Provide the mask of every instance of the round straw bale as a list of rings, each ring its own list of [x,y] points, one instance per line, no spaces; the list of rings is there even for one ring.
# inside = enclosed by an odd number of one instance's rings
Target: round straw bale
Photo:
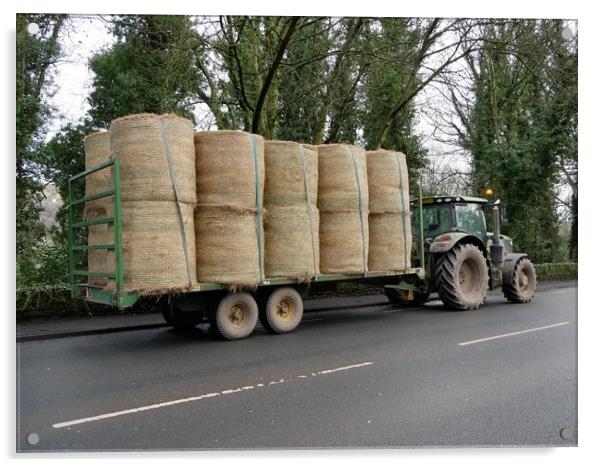
[[[148,114],[135,114],[111,121],[110,125],[112,157],[120,160],[122,201],[172,201],[176,200],[161,128],[161,122],[164,128],[171,156],[171,165],[178,192],[179,202],[196,204],[195,154],[192,122],[173,114],[162,115]]]
[[[367,209],[369,205],[369,199],[365,150],[356,146],[340,144],[318,146],[319,170],[318,201],[318,209],[330,211],[342,209],[359,209]]]
[[[409,188],[408,173],[405,155],[403,153],[384,150],[377,150],[366,152],[369,195],[369,205],[370,213],[397,212],[404,211],[409,214]]]
[[[175,201],[124,201],[122,205],[122,243],[124,263],[124,289],[138,292],[142,294],[153,294],[186,291],[189,287],[189,281],[182,237],[180,227],[178,210]],[[194,206],[180,202],[186,240],[190,281],[195,285],[196,279],[194,217]],[[111,265],[111,271],[116,268]]]
[[[369,231],[370,235],[369,250],[369,262],[368,266],[370,271],[403,271],[410,268],[412,239],[410,222],[404,222],[404,213],[400,212],[386,213],[373,213],[371,212],[369,216]]]
[[[319,263],[320,259],[319,244],[319,213],[316,207],[304,205],[305,206],[281,206],[268,208],[265,213],[265,271],[266,277],[284,277],[294,279],[308,279],[319,274]]]
[[[85,160],[85,169],[87,170],[109,160],[111,155],[110,136],[109,132],[104,131],[90,134],[86,136],[84,140]],[[113,187],[112,180],[111,170],[108,168],[93,173],[85,178],[85,196],[89,196],[110,190]],[[91,201],[86,203],[86,208],[103,207],[111,198],[103,198]]]
[[[320,211],[320,273],[361,273],[367,270],[368,249],[369,241],[368,210],[361,210],[362,219],[360,219],[360,212],[356,209],[349,210],[329,211]],[[364,234],[362,236],[362,220]]]
[[[305,205],[309,202],[316,205],[317,201],[318,169],[318,155],[316,150],[307,149],[299,143],[287,141],[265,141],[264,145],[265,157],[265,178],[264,203],[265,207],[280,206]],[[306,191],[305,172],[307,176],[307,184],[308,198]]]
[[[197,190],[198,203],[204,205],[224,205],[242,208],[255,208],[263,205],[264,169],[264,142],[263,137],[240,131],[227,131],[218,131],[196,132],[195,137]],[[258,175],[256,181],[256,162]]]
[[[110,159],[111,152],[110,145],[110,133],[105,131],[87,135],[84,140],[85,162],[85,170],[90,169]],[[85,196],[97,194],[112,189],[112,177],[110,169],[104,169],[85,177]],[[107,250],[88,250],[88,270],[100,272],[111,272],[114,268],[107,264]],[[112,197],[106,197],[85,203],[83,217],[87,219],[105,216],[106,212],[105,206],[112,202]],[[88,226],[88,244],[94,244],[109,243],[110,232],[107,224]],[[107,277],[89,277],[87,282],[94,285],[107,285]]]
[[[260,272],[257,214],[254,209],[236,209],[228,206],[210,205],[198,205],[195,211],[195,218],[197,275],[199,282],[230,284],[249,286],[255,286],[261,281]]]

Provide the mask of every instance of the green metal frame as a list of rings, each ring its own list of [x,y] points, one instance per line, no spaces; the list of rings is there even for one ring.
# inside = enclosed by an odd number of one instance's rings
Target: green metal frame
[[[138,299],[138,294],[131,292],[123,291],[124,281],[124,269],[122,235],[121,181],[119,161],[115,158],[87,170],[70,178],[68,189],[69,223],[68,235],[69,275],[72,297],[123,308],[133,305]],[[77,252],[93,250],[115,250],[115,269],[111,271],[77,270]],[[110,170],[113,182],[113,188],[103,192],[77,199],[73,199],[73,183],[85,181],[86,177],[102,170]],[[113,243],[105,244],[91,244],[75,245],[75,230],[101,224],[113,224],[113,230],[114,234]],[[74,207],[91,201],[113,196],[113,215],[84,220],[75,219]],[[114,290],[108,290],[102,286],[89,284],[78,279],[82,277],[106,277],[114,280],[115,285]]]

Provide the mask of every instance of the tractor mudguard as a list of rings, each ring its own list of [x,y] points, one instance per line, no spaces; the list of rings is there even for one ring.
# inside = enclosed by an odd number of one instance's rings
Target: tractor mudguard
[[[463,243],[472,243],[479,246],[480,249],[484,250],[484,246],[482,240],[475,236],[465,232],[449,232],[435,237],[429,248],[429,253],[443,253],[448,251],[454,247],[459,241],[463,240]]]
[[[502,268],[502,284],[506,285],[512,283],[512,274],[517,263],[521,259],[528,256],[526,253],[510,253],[505,256],[503,261]]]

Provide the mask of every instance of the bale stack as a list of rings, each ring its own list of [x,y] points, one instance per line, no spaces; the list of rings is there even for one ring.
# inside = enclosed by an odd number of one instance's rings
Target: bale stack
[[[125,289],[152,294],[187,290],[196,282],[195,245],[193,222],[193,211],[196,200],[195,158],[192,122],[175,115],[136,114],[114,120],[110,125],[112,157],[119,159],[121,171],[122,217],[122,237],[125,277]]]
[[[374,271],[405,271],[411,267],[411,246],[412,241],[409,199],[409,184],[406,158],[403,153],[384,150],[366,152],[369,193],[369,231],[370,235],[369,256],[369,270]]]
[[[316,150],[296,142],[284,141],[265,141],[265,187],[264,196],[265,218],[265,267],[266,277],[283,277],[300,280],[305,280],[319,274],[319,213],[317,207],[318,179],[318,154]]]
[[[320,213],[320,268],[322,273],[365,273],[368,269],[368,245],[369,241],[368,218],[369,200],[365,150],[356,146],[337,144],[335,145],[318,145],[319,167],[318,205]]]
[[[87,135],[84,140],[85,162],[85,169],[88,170],[110,159],[110,133],[105,131]],[[111,189],[113,185],[110,170],[104,169],[85,177],[85,196],[91,196]],[[88,253],[88,270],[99,272],[110,272],[114,270],[114,256],[110,257],[107,250],[91,249]],[[107,215],[107,206],[112,203],[112,198],[106,197],[84,203],[84,219],[90,219]],[[94,245],[112,242],[111,233],[107,224],[88,226],[88,245]],[[107,277],[88,277],[88,283],[95,285],[107,285]]]
[[[263,196],[265,175],[264,166],[264,142],[261,136],[238,131],[209,131],[195,133],[197,205],[194,216],[196,239],[196,254],[197,276],[200,282],[220,283],[238,286],[254,286],[264,279]]]

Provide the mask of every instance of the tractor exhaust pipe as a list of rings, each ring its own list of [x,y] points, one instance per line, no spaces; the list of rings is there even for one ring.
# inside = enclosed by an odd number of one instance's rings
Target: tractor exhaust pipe
[[[503,247],[500,242],[500,214],[498,205],[497,204],[492,207],[493,227],[493,236],[492,243],[490,247],[490,254],[491,262],[498,267],[501,266],[503,259]]]
[[[499,208],[497,205],[492,208],[493,222],[493,245],[499,245],[500,243],[500,217]]]

